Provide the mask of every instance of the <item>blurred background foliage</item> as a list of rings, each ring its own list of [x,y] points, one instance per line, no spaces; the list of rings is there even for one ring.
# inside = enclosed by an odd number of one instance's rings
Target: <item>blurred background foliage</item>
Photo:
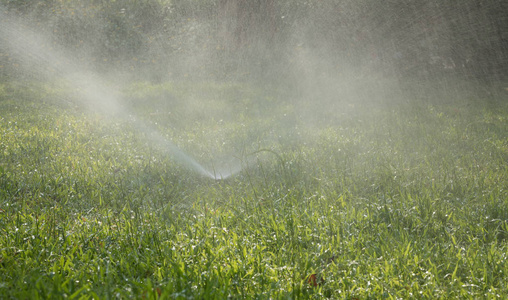
[[[282,77],[290,80],[303,69],[315,71],[314,75],[346,72],[360,77],[375,74],[397,78],[432,78],[451,74],[486,83],[505,80],[508,76],[508,2],[503,0],[453,0],[445,1],[391,0],[387,1],[365,0],[280,1],[270,0],[146,0],[140,1],[130,0],[114,1],[92,0],[0,0],[0,9],[10,15],[18,15],[50,37],[48,48],[53,44],[66,47],[80,60],[98,71],[107,73],[111,71],[127,73],[155,82],[181,78],[245,79],[269,82]],[[16,68],[16,63],[11,54],[0,46],[0,74],[11,77]]]

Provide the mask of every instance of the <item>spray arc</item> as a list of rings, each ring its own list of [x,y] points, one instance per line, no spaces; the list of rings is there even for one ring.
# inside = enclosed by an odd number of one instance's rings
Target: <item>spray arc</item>
[[[121,96],[119,91],[104,84],[102,79],[77,61],[71,53],[67,52],[62,48],[53,47],[49,49],[43,46],[47,44],[43,35],[27,27],[14,17],[7,15],[0,10],[0,42],[9,52],[14,53],[22,68],[28,72],[37,73],[46,80],[64,80],[72,90],[78,91],[78,101],[89,109],[106,115],[123,117],[130,116],[129,120],[134,123],[134,127],[141,133],[145,133],[148,138],[148,142],[161,146],[172,159],[184,167],[206,177],[217,180],[224,179],[240,171],[241,167],[219,172],[208,170],[195,159],[181,149],[158,131],[132,115],[121,103]]]

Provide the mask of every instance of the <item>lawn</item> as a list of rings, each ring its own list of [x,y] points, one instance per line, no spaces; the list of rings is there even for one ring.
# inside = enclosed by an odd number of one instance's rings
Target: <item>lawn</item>
[[[475,93],[425,95],[420,94],[390,102],[340,101],[311,113],[310,102],[292,99],[287,92],[241,84],[176,82],[160,84],[134,83],[122,88],[123,104],[132,115],[108,115],[88,110],[56,84],[6,82],[0,85],[0,298],[38,299],[142,298],[146,299],[305,298],[387,299],[426,298],[498,298],[508,294],[508,95]],[[168,146],[169,141],[211,171],[232,157],[242,170],[223,180],[214,180],[191,170]]]

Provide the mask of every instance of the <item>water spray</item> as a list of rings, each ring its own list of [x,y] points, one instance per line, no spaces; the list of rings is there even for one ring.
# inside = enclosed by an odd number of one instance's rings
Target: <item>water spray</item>
[[[129,111],[121,104],[119,91],[105,85],[99,76],[87,70],[85,66],[77,62],[72,54],[54,46],[51,50],[44,48],[45,42],[43,35],[28,28],[15,18],[7,15],[0,10],[0,43],[16,54],[24,69],[34,72],[34,67],[38,72],[42,71],[45,77],[57,76],[65,79],[74,90],[79,91],[78,101],[90,109],[103,114],[120,116],[124,117],[129,115]],[[187,168],[209,178],[218,180],[225,179],[241,171],[241,166],[233,169],[218,169],[212,173],[155,129],[150,127],[144,122],[132,116],[130,120],[134,122],[135,128],[148,136],[150,142],[162,146],[172,159]],[[53,73],[47,70],[54,70]]]

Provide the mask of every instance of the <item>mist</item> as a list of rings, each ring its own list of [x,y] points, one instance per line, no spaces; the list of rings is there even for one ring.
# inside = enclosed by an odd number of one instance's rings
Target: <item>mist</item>
[[[508,235],[508,1],[504,0],[276,0],[0,0],[0,295],[17,299],[75,298],[310,299],[502,298],[508,294],[508,269],[506,250]]]
[[[451,95],[457,98],[472,95],[488,98],[494,93],[503,93],[508,72],[506,47],[508,38],[502,29],[507,23],[507,17],[499,13],[506,4],[500,0],[484,3],[442,3],[434,0],[425,3],[394,1],[382,4],[372,1],[322,1],[318,3],[299,1],[264,1],[242,2],[224,0],[195,3],[190,1],[148,1],[141,4],[125,1],[97,4],[93,1],[47,3],[39,1],[24,5],[6,2],[0,7],[1,77],[7,80],[17,78],[28,83],[32,81],[64,82],[70,92],[65,97],[72,98],[90,111],[111,117],[127,120],[146,136],[148,142],[164,149],[176,161],[202,175],[212,178],[227,178],[255,160],[249,156],[261,148],[272,148],[280,138],[303,144],[299,131],[336,124],[379,107],[410,102],[420,102]],[[234,101],[219,109],[206,109],[206,97],[218,102],[221,93],[211,96],[198,89],[179,95],[179,103],[186,108],[180,118],[191,120],[181,126],[188,129],[196,120],[205,119],[220,124],[243,115],[255,121],[246,125],[242,141],[236,140],[215,156],[210,148],[201,163],[180,149],[151,122],[127,108],[125,90],[135,82],[144,82],[161,87],[165,82],[186,83],[212,82],[218,84],[244,84],[237,91],[248,85],[271,92],[278,97],[275,101],[263,95],[253,94],[258,98],[245,100],[241,90]],[[161,94],[162,102],[170,106],[175,96]],[[270,130],[263,129],[263,121],[269,119],[272,123]]]
[[[78,60],[79,55],[68,50],[62,45],[51,45],[50,38],[42,32],[37,32],[32,29],[15,17],[6,15],[0,8],[0,40],[4,49],[11,54],[11,58],[17,61],[16,65],[20,67],[17,71],[43,81],[63,83],[69,92],[64,96],[72,98],[91,111],[110,117],[122,119],[130,122],[132,126],[147,137],[148,142],[160,147],[178,163],[206,177],[218,179],[224,179],[239,171],[239,163],[233,158],[227,165],[219,166],[210,172],[193,158],[184,152],[168,139],[162,135],[154,128],[139,119],[122,104],[122,93],[113,84],[100,74]],[[236,166],[231,167],[232,160]]]

